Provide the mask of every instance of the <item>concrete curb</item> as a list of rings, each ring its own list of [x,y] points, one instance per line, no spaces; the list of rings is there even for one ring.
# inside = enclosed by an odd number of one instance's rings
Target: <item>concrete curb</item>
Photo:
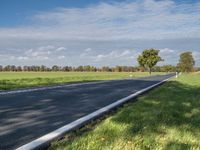
[[[162,84],[171,78],[175,77],[173,76],[171,77],[153,85],[152,85],[126,97],[119,100],[98,110],[85,116],[70,123],[56,130],[41,137],[35,140],[20,147],[15,150],[29,150],[38,149],[46,146],[52,142],[52,141],[61,137],[68,132],[78,128],[84,125],[88,122],[92,120],[113,109],[138,96],[139,95],[143,94],[145,92],[149,91],[149,90]]]

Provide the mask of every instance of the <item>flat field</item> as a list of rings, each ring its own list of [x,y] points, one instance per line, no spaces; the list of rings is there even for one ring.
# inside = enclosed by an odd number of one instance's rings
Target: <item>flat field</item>
[[[122,150],[174,150],[200,150],[200,78],[200,74],[186,74],[181,76],[177,79],[172,79],[165,84],[157,88],[146,94],[139,97],[137,102],[126,103],[124,107],[119,109],[115,114],[102,121],[97,121],[99,122],[92,125],[89,125],[80,130],[67,135],[66,135],[65,139],[53,143],[49,149],[56,149],[61,150],[65,149],[80,150]]]
[[[131,73],[127,72],[0,72],[0,90],[6,90],[19,88],[30,87],[38,86],[51,85],[61,84],[79,82],[95,81],[100,80],[108,80],[115,79],[130,78],[148,76],[148,72],[135,72]],[[166,74],[164,73],[160,73],[154,72],[156,73],[152,73],[152,75],[161,74]]]

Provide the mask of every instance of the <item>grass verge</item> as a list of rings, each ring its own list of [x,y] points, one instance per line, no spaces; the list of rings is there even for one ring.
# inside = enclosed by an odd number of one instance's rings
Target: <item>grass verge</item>
[[[131,78],[138,77],[148,76],[149,74],[146,72],[136,72],[132,73],[126,72],[0,72],[0,90],[5,90],[21,88],[30,87],[41,86],[52,85],[69,83],[80,82],[92,81],[103,80],[119,79],[126,78],[130,78],[131,74]],[[165,73],[156,73],[156,72],[152,75],[163,74]]]
[[[115,114],[102,121],[95,126],[84,127],[91,131],[89,131],[83,132],[79,131],[68,135],[62,140],[52,143],[49,149],[52,150],[56,149],[57,150],[69,149],[76,150],[130,150],[134,149],[139,150],[149,149],[162,150],[200,150],[200,74],[188,74],[180,76],[178,79],[173,79],[160,87],[138,98],[137,103],[128,103]]]

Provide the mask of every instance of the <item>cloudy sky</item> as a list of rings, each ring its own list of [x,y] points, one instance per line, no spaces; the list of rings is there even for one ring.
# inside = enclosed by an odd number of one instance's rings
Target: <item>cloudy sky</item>
[[[195,65],[200,66],[200,0],[134,0],[54,0],[0,0],[0,65],[14,64],[17,65],[45,65],[50,66],[55,65],[69,65],[73,66],[84,65],[104,66],[127,65],[137,65],[137,56],[146,48],[155,48],[160,50],[160,54],[165,61],[159,64],[176,64],[180,53],[186,51],[192,51],[197,64]]]

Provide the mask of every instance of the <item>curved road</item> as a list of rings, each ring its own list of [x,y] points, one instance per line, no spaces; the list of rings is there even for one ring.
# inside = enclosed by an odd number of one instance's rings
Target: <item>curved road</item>
[[[170,77],[174,74],[168,74],[170,75],[154,76],[143,78],[121,80],[117,80],[98,82],[86,84],[72,85],[50,89],[18,93],[6,94],[0,94],[0,149],[2,150],[13,149],[23,145],[39,137],[65,125],[71,122],[97,110],[120,99],[130,95],[142,89],[152,85]]]

